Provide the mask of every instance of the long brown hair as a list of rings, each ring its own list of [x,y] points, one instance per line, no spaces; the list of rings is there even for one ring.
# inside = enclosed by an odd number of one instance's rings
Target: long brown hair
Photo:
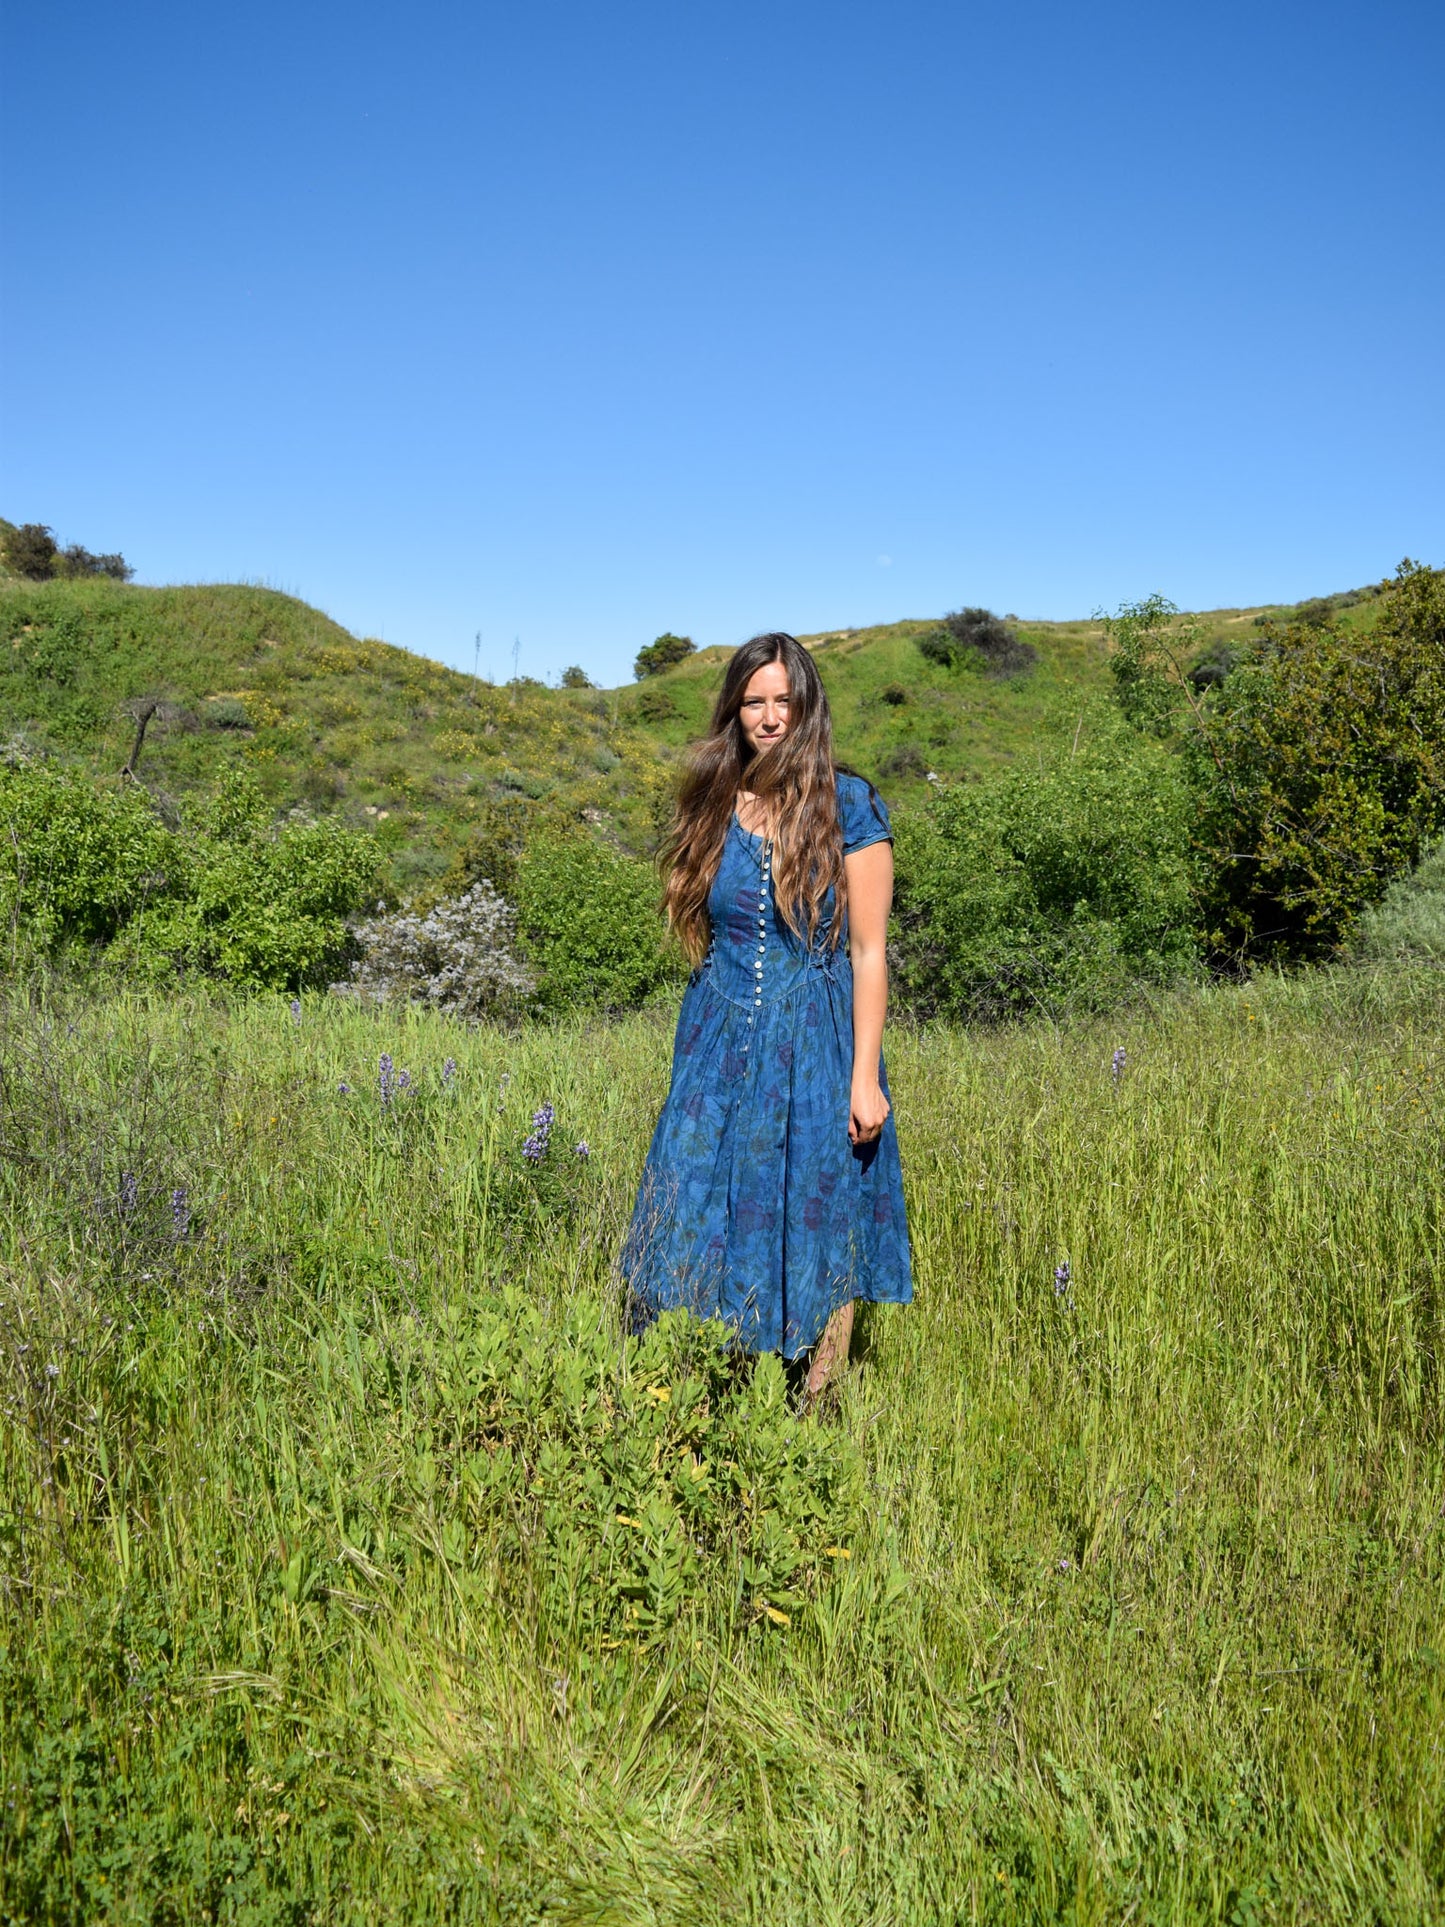
[[[679,790],[672,828],[660,854],[666,877],[664,905],[667,918],[694,964],[706,954],[710,933],[707,899],[718,870],[738,791],[745,786],[757,797],[773,841],[774,894],[779,913],[795,934],[816,940],[828,889],[836,891],[830,941],[837,943],[846,894],[841,828],[838,815],[830,713],[822,681],[809,654],[791,635],[777,632],[759,635],[738,648],[731,659],[706,735],[694,745]],[[742,731],[739,714],[748,683],[759,669],[773,662],[783,663],[788,677],[789,715],[787,732],[763,753],[754,753]]]

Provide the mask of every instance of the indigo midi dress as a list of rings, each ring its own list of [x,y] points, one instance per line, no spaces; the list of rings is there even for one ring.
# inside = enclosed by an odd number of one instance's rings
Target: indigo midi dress
[[[836,946],[826,939],[836,909],[831,891],[825,900],[819,938],[811,945],[790,931],[775,909],[771,845],[733,817],[708,903],[712,934],[708,955],[689,981],[678,1020],[670,1089],[652,1139],[620,1264],[642,1322],[679,1306],[731,1325],[745,1349],[794,1357],[815,1345],[834,1309],[851,1299],[905,1304],[913,1295],[896,1128],[891,1113],[878,1140],[854,1146],[848,1139],[853,1052],[853,986],[845,920]],[[836,781],[845,855],[892,837],[886,806],[864,779],[840,773]]]

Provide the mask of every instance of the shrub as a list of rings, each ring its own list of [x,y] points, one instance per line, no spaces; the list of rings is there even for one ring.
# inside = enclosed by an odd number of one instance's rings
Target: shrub
[[[690,638],[665,632],[639,652],[634,665],[634,675],[639,680],[663,673],[695,652],[696,645]]]
[[[667,942],[659,913],[657,880],[651,866],[584,837],[552,834],[530,841],[517,863],[515,889],[519,926],[529,957],[538,969],[538,1003],[545,1009],[558,1010],[596,1006],[616,1010],[636,1005],[680,974],[680,964]]]
[[[95,555],[79,544],[72,544],[60,551],[49,526],[35,524],[15,525],[0,522],[0,556],[8,570],[34,580],[47,580],[53,577],[85,577],[103,576],[122,581],[130,579],[133,573],[120,554]]]
[[[58,548],[52,532],[46,525],[26,524],[7,528],[4,537],[3,555],[6,567],[15,573],[37,581],[51,578]]]
[[[110,943],[141,906],[171,889],[180,848],[139,789],[105,788],[82,776],[35,763],[0,766],[0,918],[45,955]]]
[[[919,648],[925,658],[947,668],[970,664],[983,667],[990,676],[1005,678],[1023,674],[1038,661],[1038,651],[1030,644],[1023,641],[1011,627],[986,608],[970,607],[946,615],[938,628],[919,639]]]
[[[590,689],[596,686],[580,666],[573,665],[564,669],[561,676],[561,687],[569,689]]]
[[[920,818],[900,819],[898,842],[899,904],[895,952],[900,999],[921,1014],[985,1020],[1039,1009],[1100,1008],[1120,999],[1139,981],[1164,981],[1191,967],[1194,955],[1188,844],[1188,790],[1173,759],[1108,731],[1076,755],[1062,750],[1051,764],[971,785],[940,785]]]
[[[372,1002],[419,1002],[471,1021],[514,1008],[533,990],[533,979],[515,956],[515,911],[485,878],[458,896],[440,901],[424,915],[409,913],[386,914],[357,926],[354,934],[362,955],[352,964],[349,981],[332,985],[334,991],[355,995]]]
[[[635,711],[639,718],[650,723],[660,723],[676,718],[679,713],[677,704],[671,692],[665,686],[649,685],[640,691],[635,701]]]
[[[1199,632],[1160,596],[1124,608],[1110,621],[1116,698],[1132,725],[1176,749],[1194,794],[1201,925],[1207,946],[1219,962],[1237,965],[1259,956],[1295,961],[1325,954],[1344,940],[1359,917],[1445,825],[1445,574],[1407,562],[1383,588],[1376,624],[1367,632],[1340,633],[1312,607],[1306,620],[1267,626],[1221,681],[1199,689],[1187,666]]]
[[[79,544],[73,544],[66,547],[54,560],[52,567],[56,575],[67,577],[105,577],[120,581],[129,580],[135,572],[126,563],[124,557],[117,553],[98,555],[92,553]]]
[[[218,977],[242,988],[297,988],[331,982],[353,945],[347,919],[377,890],[378,852],[372,838],[328,821],[272,827],[270,810],[249,775],[230,773],[194,828],[174,842],[175,863],[168,893],[131,919],[114,948],[114,961],[153,979],[189,969]]]
[[[1267,641],[1226,679],[1211,702],[1189,718],[1181,744],[1199,800],[1199,841],[1205,860],[1204,914],[1210,945],[1224,956],[1312,957],[1333,949],[1445,825],[1445,574],[1406,562],[1388,587],[1373,630],[1344,634],[1311,621],[1293,623]]]
[[[901,777],[921,777],[925,775],[927,767],[924,757],[915,744],[905,742],[884,753],[878,766],[881,774],[885,776],[894,775]]]

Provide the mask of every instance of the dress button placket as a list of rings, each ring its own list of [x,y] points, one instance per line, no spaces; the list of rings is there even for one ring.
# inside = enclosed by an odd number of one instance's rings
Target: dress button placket
[[[770,872],[771,852],[771,842],[765,843],[762,867],[762,887],[759,898],[759,935],[757,959],[755,963],[755,995],[753,1011],[749,1015],[750,1028],[760,1008],[766,946],[766,910]]]

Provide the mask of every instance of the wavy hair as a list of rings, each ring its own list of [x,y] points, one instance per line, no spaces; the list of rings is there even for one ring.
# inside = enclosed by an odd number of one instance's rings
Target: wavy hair
[[[694,964],[705,956],[711,933],[707,904],[740,788],[748,788],[758,799],[773,846],[774,895],[779,913],[792,931],[812,944],[817,938],[827,891],[837,892],[829,941],[837,944],[846,900],[846,880],[837,799],[830,711],[821,679],[809,653],[789,634],[775,632],[757,636],[737,649],[730,661],[706,735],[693,745],[679,789],[672,827],[660,856],[666,880],[663,910]],[[754,753],[742,731],[739,714],[748,683],[759,669],[773,662],[783,663],[788,677],[789,719],[786,734],[764,752]]]

